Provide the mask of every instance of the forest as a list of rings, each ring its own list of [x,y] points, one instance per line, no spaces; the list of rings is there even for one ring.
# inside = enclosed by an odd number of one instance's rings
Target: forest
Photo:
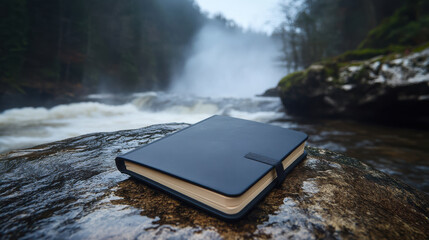
[[[79,0],[75,1],[53,0],[44,1],[6,0],[0,2],[0,10],[2,18],[0,25],[0,82],[2,86],[0,95],[11,94],[38,95],[50,98],[66,94],[72,95],[106,90],[120,92],[165,88],[168,83],[171,70],[179,67],[189,43],[195,33],[207,18],[203,16],[193,1],[187,0],[135,0],[131,1],[99,0],[91,1]]]
[[[429,41],[429,2],[422,0],[405,1],[399,0],[385,0],[373,1],[349,0],[345,1],[337,0],[306,0],[301,3],[293,2],[282,6],[285,13],[285,20],[274,34],[283,40],[283,60],[289,69],[294,70],[307,67],[314,63],[319,62],[327,58],[342,55],[341,60],[361,60],[384,54],[395,52],[400,52]]]
[[[170,85],[172,73],[183,68],[184,59],[194,36],[202,26],[208,22],[216,21],[226,28],[239,28],[232,22],[221,16],[212,19],[202,12],[193,0],[137,0],[123,1],[109,0],[77,1],[53,0],[5,0],[0,3],[1,20],[0,25],[0,98],[5,109],[8,104],[19,106],[22,98],[45,99],[72,98],[81,95],[100,92],[134,92],[152,90],[164,90]],[[273,32],[272,37],[281,40],[283,47],[278,52],[282,62],[289,71],[306,68],[314,63],[335,57],[340,61],[359,60],[394,52],[400,52],[429,41],[429,2],[422,0],[408,1],[394,0],[366,1],[352,0],[307,0],[303,1],[289,1],[279,6],[284,13],[284,22]]]

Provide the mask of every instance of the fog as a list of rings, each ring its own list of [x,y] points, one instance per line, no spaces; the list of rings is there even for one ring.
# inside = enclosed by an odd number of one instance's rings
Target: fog
[[[202,27],[195,37],[192,44],[182,70],[178,71],[174,74],[170,91],[201,96],[226,97],[247,97],[262,93],[266,89],[276,86],[278,82],[286,73],[285,69],[280,67],[278,60],[281,46],[280,43],[263,34],[248,32],[243,32],[239,30],[226,28],[217,24],[209,23]]]

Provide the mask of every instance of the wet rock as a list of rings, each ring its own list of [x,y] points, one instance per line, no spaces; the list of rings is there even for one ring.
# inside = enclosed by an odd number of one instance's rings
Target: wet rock
[[[269,97],[278,97],[279,95],[279,91],[277,87],[272,87],[274,88],[270,88],[266,90],[263,94],[262,94],[258,96]]]
[[[0,238],[67,238],[76,239],[125,238],[129,239],[152,238],[287,238],[306,239],[310,238],[365,239],[428,239],[429,232],[429,197],[423,193],[366,165],[359,161],[330,151],[308,147],[309,156],[288,176],[280,188],[275,189],[246,216],[238,222],[225,222],[209,215],[117,171],[114,162],[114,157],[187,126],[186,124],[166,124],[133,130],[91,134],[0,155],[0,208]]]
[[[429,123],[429,48],[423,51],[404,56],[395,55],[378,57],[366,61],[343,63],[328,62],[323,65],[314,65],[303,71],[291,74],[279,82],[280,96],[287,112],[293,115],[328,117],[344,117],[356,119],[373,120],[388,122],[409,123],[420,123],[425,124]]]

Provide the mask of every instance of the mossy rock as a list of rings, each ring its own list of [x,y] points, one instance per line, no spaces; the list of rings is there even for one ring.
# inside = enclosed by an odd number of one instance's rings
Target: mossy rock
[[[294,72],[289,74],[283,78],[282,78],[278,84],[278,88],[279,87],[281,91],[286,91],[290,89],[291,87],[303,82],[306,76],[306,72],[304,71],[297,71],[299,72]]]
[[[429,46],[425,44],[415,48],[424,49],[415,53],[412,48],[401,54],[395,53],[378,56],[378,50],[374,51],[359,50],[363,56],[377,55],[376,58],[367,59],[360,61],[351,61],[343,62],[341,57],[326,60],[297,73],[291,73],[279,82],[280,97],[287,113],[293,115],[319,117],[342,117],[360,120],[406,124],[416,124],[423,125],[427,124],[429,115],[429,101],[426,97],[429,93],[427,58],[429,60],[429,49],[422,46]]]

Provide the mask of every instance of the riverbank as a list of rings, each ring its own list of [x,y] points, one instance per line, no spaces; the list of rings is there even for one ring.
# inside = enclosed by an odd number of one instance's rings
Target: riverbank
[[[307,118],[300,118],[286,114],[279,97],[225,98],[218,98],[200,97],[159,92],[147,92],[131,94],[99,94],[86,96],[83,101],[66,104],[59,104],[53,107],[23,108],[11,109],[0,114],[0,142],[1,152],[5,152],[15,149],[28,147],[89,133],[111,131],[144,127],[149,125],[170,122],[179,122],[194,123],[215,114],[223,115],[257,121],[306,132],[309,136],[309,145],[341,152],[349,156],[355,157],[375,168],[396,177],[421,190],[429,193],[429,164],[426,160],[429,156],[429,131],[420,129],[387,126],[346,120]]]
[[[419,126],[425,128],[429,128],[429,49],[419,47],[410,52],[378,56],[364,60],[343,62],[340,57],[315,64],[302,71],[292,73],[283,78],[278,85],[278,91],[287,112],[292,115],[323,118],[342,118],[369,121],[385,124],[396,124],[404,126]]]
[[[66,82],[54,83],[47,81],[38,81],[30,82],[21,83],[21,86],[16,86],[16,88],[12,90],[7,88],[0,90],[0,112],[11,108],[34,107],[52,107],[59,104],[64,104],[81,101],[90,91],[81,84],[75,83],[75,84]]]

